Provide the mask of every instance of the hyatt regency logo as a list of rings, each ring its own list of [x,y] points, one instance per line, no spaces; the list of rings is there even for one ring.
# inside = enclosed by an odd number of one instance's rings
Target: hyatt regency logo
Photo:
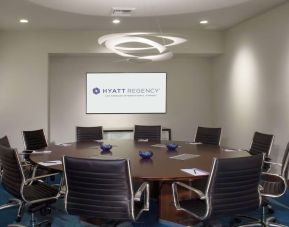
[[[96,95],[98,95],[100,93],[100,89],[96,87],[93,89],[93,93]]]

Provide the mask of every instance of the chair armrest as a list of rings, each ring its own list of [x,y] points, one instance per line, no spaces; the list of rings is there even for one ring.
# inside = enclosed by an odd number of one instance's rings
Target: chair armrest
[[[264,163],[276,165],[281,166],[283,165],[280,163],[269,161],[264,160]]]
[[[53,174],[49,174],[38,176],[34,176],[30,178],[26,179],[22,182],[20,192],[23,200],[28,203],[29,201],[25,198],[24,193],[24,187],[27,185],[31,185],[33,182],[34,181],[51,176],[57,175],[60,173],[51,173]],[[43,199],[34,200],[33,203],[36,203],[46,201],[53,199],[58,199],[61,195],[61,193],[59,189],[57,195],[51,197],[41,198]]]
[[[134,198],[133,198],[135,202],[141,202],[142,200],[142,195],[144,195],[144,199],[142,208],[140,210],[136,215],[134,214],[133,213],[134,220],[138,219],[140,215],[141,215],[143,211],[148,211],[149,209],[149,184],[146,182],[143,182],[135,193]]]
[[[222,148],[224,151],[231,152],[235,152],[244,151],[248,152],[248,150],[240,148],[232,148],[224,147]]]
[[[51,173],[53,174],[49,174],[37,176],[30,177],[32,178],[25,179],[24,184],[25,185],[26,185],[36,180],[43,179],[41,178],[46,178],[52,176],[58,175],[60,173]]]
[[[29,155],[34,151],[36,150],[27,150],[29,149],[25,150],[24,151],[20,153],[18,151],[18,155]]]
[[[195,192],[199,197],[202,200],[206,199],[206,198],[205,194],[201,191],[188,185],[181,182],[174,182],[172,185],[172,189],[174,204],[177,210],[182,210],[182,208],[179,203],[180,199],[179,201],[178,190],[178,186],[182,187],[188,190]]]
[[[29,167],[34,167],[34,165],[30,163],[24,162],[26,164],[21,164],[22,167],[26,167],[31,166]]]
[[[265,172],[262,172],[262,175],[266,175],[272,177],[278,178],[282,180],[284,185],[284,191],[282,193],[278,194],[267,193],[261,192],[265,189],[262,187],[260,191],[262,196],[273,197],[279,197],[285,193],[287,189],[287,181],[282,175]]]
[[[174,185],[178,186],[177,185],[181,187],[185,188],[196,193],[199,197],[199,198],[203,200],[204,199],[206,199],[206,197],[204,193],[198,189],[195,188],[181,182],[174,182],[173,184],[173,188],[174,186],[177,190],[177,186],[176,188]]]
[[[150,192],[148,191],[149,187],[149,184],[146,182],[144,182],[144,184],[143,182],[135,193],[134,198],[135,201],[141,201],[141,197],[145,190],[145,193]]]

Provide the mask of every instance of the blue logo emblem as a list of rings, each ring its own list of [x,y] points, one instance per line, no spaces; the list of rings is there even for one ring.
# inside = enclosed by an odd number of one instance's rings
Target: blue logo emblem
[[[100,93],[100,89],[96,87],[97,88],[95,88],[92,90],[95,95],[98,95]]]

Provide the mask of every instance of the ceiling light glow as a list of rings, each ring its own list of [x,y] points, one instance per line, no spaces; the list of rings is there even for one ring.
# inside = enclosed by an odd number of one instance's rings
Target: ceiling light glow
[[[99,37],[98,42],[99,44],[104,46],[108,49],[117,54],[124,57],[128,58],[128,60],[139,61],[160,61],[169,59],[173,57],[173,53],[167,48],[169,46],[178,45],[183,43],[187,41],[187,40],[183,38],[155,33],[147,33],[142,32],[138,33],[118,33],[106,35]],[[142,51],[150,51],[150,53],[139,53]],[[151,54],[152,50],[156,53]]]
[[[115,18],[115,19],[112,20],[112,23],[117,24],[121,23],[120,22],[120,19]]]
[[[200,24],[208,24],[208,20],[202,20],[201,19]]]
[[[30,21],[28,19],[22,18],[24,19],[20,19],[19,22],[22,23],[28,23]]]

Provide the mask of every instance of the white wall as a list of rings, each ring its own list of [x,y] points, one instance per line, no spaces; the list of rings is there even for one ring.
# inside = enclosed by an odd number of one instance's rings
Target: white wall
[[[175,56],[172,60],[155,63],[131,63],[124,61],[118,61],[115,57],[94,55],[88,56],[73,56],[53,55],[50,59],[49,75],[50,83],[50,140],[58,143],[70,141],[75,141],[75,126],[92,126],[101,125],[107,128],[115,128],[132,127],[136,124],[158,124],[172,129],[173,139],[182,140],[192,140],[196,128],[198,124],[207,125],[212,125],[211,105],[211,63],[207,58],[203,58]],[[167,72],[167,114],[85,114],[86,110],[86,72]]]
[[[213,92],[213,96],[215,123],[223,126],[224,130],[223,138],[223,142],[230,146],[248,148],[250,144],[254,131],[258,131],[275,134],[275,144],[272,151],[273,159],[279,159],[282,155],[286,145],[289,140],[289,107],[288,103],[289,97],[289,28],[288,24],[289,18],[289,4],[285,4],[278,8],[243,23],[225,33],[225,54],[215,59],[213,69],[214,74],[213,81],[214,87]]]
[[[109,33],[104,31],[100,32],[94,31],[46,31],[24,32],[2,31],[0,34],[0,128],[0,136],[4,135],[8,135],[12,145],[20,150],[24,149],[21,134],[21,130],[30,130],[43,128],[47,134],[49,125],[48,118],[48,53],[96,53],[107,52],[97,45],[97,38],[101,35]],[[223,53],[223,41],[221,32],[209,31],[171,31],[171,33],[178,34],[182,34],[188,38],[188,42],[180,46],[175,48],[175,52],[180,54],[197,55],[211,55]]]

